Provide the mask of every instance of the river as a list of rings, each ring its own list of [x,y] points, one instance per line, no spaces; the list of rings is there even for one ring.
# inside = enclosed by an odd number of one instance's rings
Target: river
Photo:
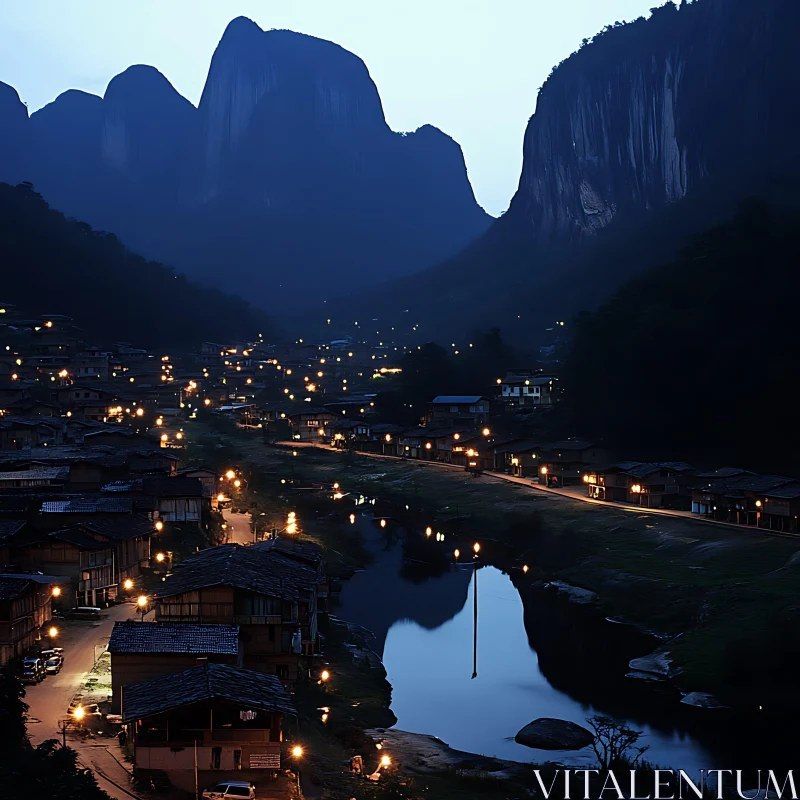
[[[435,735],[456,749],[513,760],[539,762],[554,760],[577,766],[593,765],[595,760],[590,748],[579,751],[540,751],[515,743],[514,734],[527,723],[539,717],[553,717],[583,724],[595,713],[613,716],[644,732],[642,743],[650,746],[645,758],[655,764],[692,771],[716,764],[708,750],[682,726],[657,713],[649,722],[620,715],[620,711],[638,707],[641,682],[623,678],[623,667],[612,689],[601,693],[579,677],[600,674],[607,668],[602,650],[562,652],[570,639],[586,639],[583,627],[576,633],[572,622],[565,622],[563,600],[558,614],[540,592],[523,600],[508,575],[489,565],[474,569],[471,563],[431,571],[404,557],[403,531],[386,532],[365,512],[355,520],[373,554],[375,562],[345,583],[337,615],[368,628],[375,634],[374,649],[382,657],[393,691],[392,707],[399,729]],[[477,645],[475,649],[474,589],[478,572]],[[566,614],[578,614],[578,609],[568,608]],[[609,630],[623,627],[605,623]],[[691,713],[715,714],[691,709]],[[477,676],[473,677],[475,655]],[[550,666],[543,671],[540,661]],[[542,658],[536,652],[537,639]],[[611,642],[612,653],[619,647]]]

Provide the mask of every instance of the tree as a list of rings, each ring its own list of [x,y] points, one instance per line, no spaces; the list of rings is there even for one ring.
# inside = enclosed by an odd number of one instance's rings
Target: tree
[[[638,766],[644,753],[648,750],[650,746],[638,746],[639,739],[643,736],[643,732],[634,730],[610,717],[597,715],[586,719],[595,736],[592,746],[601,769],[608,770],[623,764],[633,767]]]

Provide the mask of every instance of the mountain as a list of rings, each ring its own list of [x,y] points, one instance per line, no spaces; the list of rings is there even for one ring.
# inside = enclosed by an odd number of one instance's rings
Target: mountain
[[[305,304],[430,266],[455,253],[486,229],[491,219],[476,203],[459,145],[429,124],[410,134],[394,133],[386,123],[378,91],[363,61],[332,42],[284,30],[263,31],[252,21],[239,17],[229,24],[214,54],[198,108],[193,107],[154,67],[133,66],[111,80],[102,99],[73,89],[27,118],[27,111],[11,88],[0,84],[0,179],[31,181],[52,205],[101,229],[113,230],[127,245],[180,268],[196,279],[240,293],[257,304]]]
[[[201,287],[165,266],[129,251],[113,234],[94,230],[88,224],[69,219],[49,206],[27,183],[16,186],[0,183],[0,262],[3,266],[2,300],[31,311],[59,312],[72,317],[89,338],[99,343],[127,341],[149,348],[174,346],[195,348],[204,340],[250,340],[261,332],[267,338],[272,332],[269,320],[242,300],[213,289]]]
[[[786,378],[800,371],[800,340],[794,315],[800,295],[800,258],[796,244],[800,213],[787,214],[756,200],[745,201],[731,221],[697,235],[675,260],[639,275],[593,314],[579,319],[562,378],[564,402],[559,410],[566,428],[611,442],[629,458],[690,460],[701,465],[726,464],[784,474],[800,474],[800,436],[793,422],[796,413],[793,392],[787,391]]]
[[[536,109],[526,129],[520,184],[507,213],[461,253],[426,272],[354,298],[353,307],[370,306],[376,297],[393,297],[392,312],[380,325],[422,322],[428,335],[491,321],[524,336],[606,299],[633,274],[672,257],[691,235],[734,214],[738,202],[751,193],[773,198],[775,178],[787,202],[797,202],[798,146],[800,75],[794,67],[795,42],[800,32],[800,5],[793,0],[697,0],[655,8],[650,18],[610,25],[554,69],[539,93]]]

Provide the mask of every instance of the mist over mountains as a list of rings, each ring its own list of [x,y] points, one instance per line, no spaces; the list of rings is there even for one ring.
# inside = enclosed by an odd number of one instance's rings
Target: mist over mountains
[[[31,116],[13,88],[0,83],[0,181],[31,181],[52,207],[113,233],[133,249],[178,268],[194,279],[240,294],[259,306],[278,301],[312,302],[428,267],[455,253],[486,229],[491,219],[476,203],[459,145],[430,124],[408,135],[391,131],[384,118],[380,97],[364,63],[357,56],[330,42],[290,31],[263,31],[253,22],[240,16],[228,26],[214,54],[200,103],[196,109],[154,68],[137,64],[111,80],[103,98],[71,89]]]

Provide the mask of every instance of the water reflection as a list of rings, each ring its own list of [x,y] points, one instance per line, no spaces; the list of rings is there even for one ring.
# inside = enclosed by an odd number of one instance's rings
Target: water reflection
[[[357,575],[344,587],[340,615],[375,632],[375,649],[384,661],[393,690],[392,708],[400,729],[436,735],[457,749],[521,761],[561,760],[574,765],[591,765],[595,761],[591,752],[542,752],[517,744],[512,738],[521,727],[537,717],[554,717],[582,723],[592,714],[614,712],[582,703],[557,688],[542,673],[533,645],[546,622],[526,626],[522,599],[508,576],[490,566],[478,570],[478,633],[475,651],[473,568],[458,568],[424,580],[426,569],[417,564],[416,584],[407,580],[409,571],[414,574],[415,562],[404,562],[401,548],[382,536],[368,520],[364,531],[376,553],[375,565]],[[712,761],[702,747],[689,736],[656,730],[633,720],[632,726],[645,731],[650,749],[646,757],[656,763],[689,770],[708,766]],[[549,635],[554,638],[557,626],[549,625]],[[560,669],[555,660],[547,674]],[[592,670],[591,662],[582,664],[582,670]],[[559,649],[554,641],[545,650]],[[595,653],[595,661],[603,660],[602,654]],[[528,601],[528,617],[534,604]],[[477,678],[473,677],[477,656]]]

